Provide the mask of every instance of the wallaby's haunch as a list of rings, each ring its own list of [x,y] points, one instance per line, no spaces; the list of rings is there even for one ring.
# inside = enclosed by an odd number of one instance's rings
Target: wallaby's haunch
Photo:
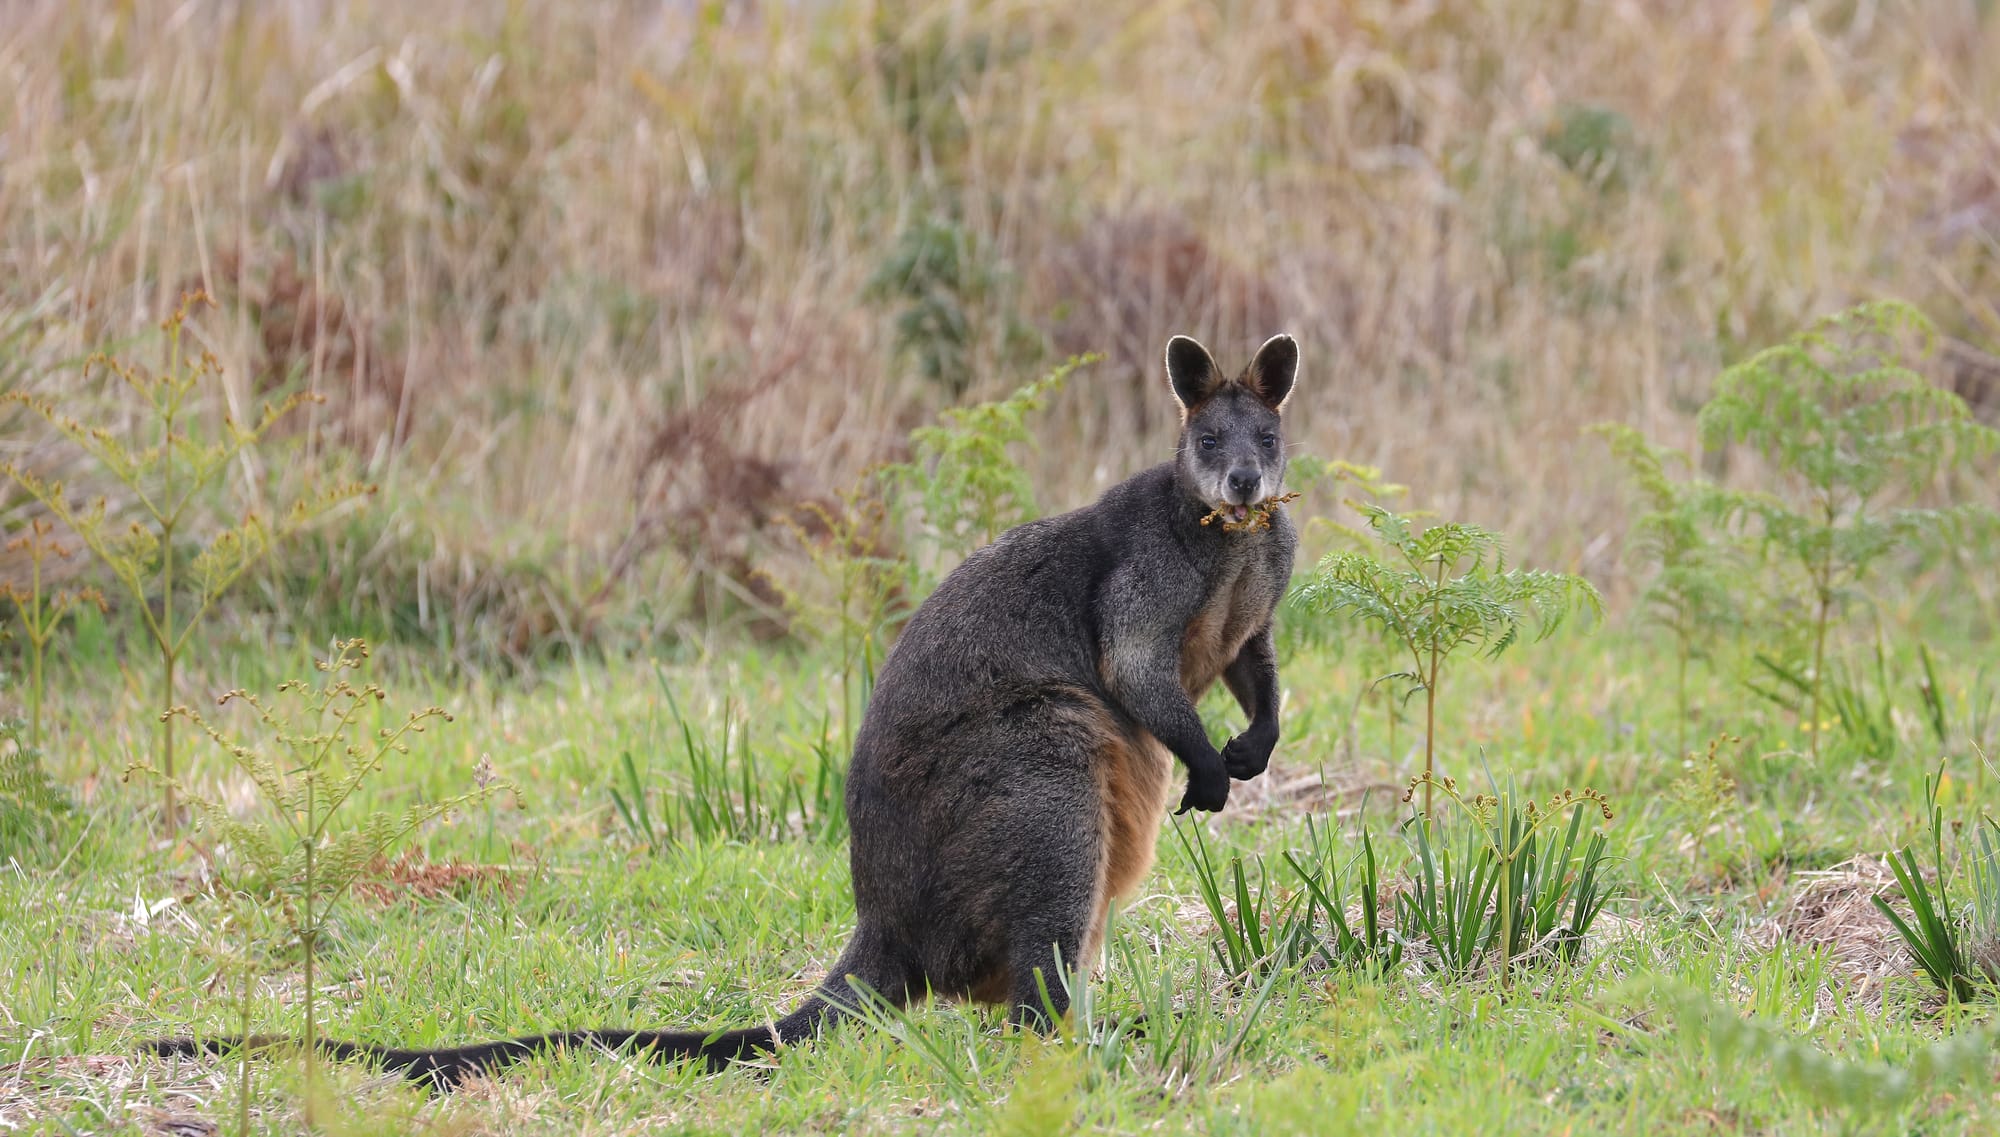
[[[1178,336],[1166,348],[1166,372],[1184,418],[1176,458],[1113,487],[1093,506],[1020,526],[967,558],[918,609],[884,664],[858,733],[847,790],[857,930],[816,991],[775,1024],[722,1032],[582,1030],[431,1051],[326,1042],[326,1051],[446,1084],[528,1054],[581,1044],[639,1049],[661,1058],[702,1058],[712,1067],[813,1036],[830,1016],[855,1005],[859,985],[898,1005],[931,993],[1008,1004],[1012,1021],[1040,1026],[1069,1003],[1056,964],[1076,967],[1097,951],[1110,902],[1134,889],[1151,865],[1179,759],[1188,774],[1180,809],[1222,810],[1232,779],[1261,774],[1278,739],[1279,693],[1270,621],[1293,567],[1296,533],[1277,505],[1267,526],[1203,525],[1215,513],[1240,523],[1280,493],[1285,466],[1280,410],[1294,387],[1299,349],[1283,334],[1266,342],[1239,378],[1227,381],[1201,344]],[[1207,737],[1194,703],[1219,678],[1248,714],[1248,727],[1218,752]],[[176,1039],[150,1044],[163,1055],[221,1049],[231,1042]]]

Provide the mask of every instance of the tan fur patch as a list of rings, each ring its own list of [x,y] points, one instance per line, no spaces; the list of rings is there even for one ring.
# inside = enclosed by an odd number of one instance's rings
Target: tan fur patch
[[[1084,946],[1084,960],[1093,960],[1099,948],[1110,901],[1133,894],[1153,864],[1158,836],[1168,807],[1172,782],[1173,760],[1167,749],[1150,735],[1140,732],[1137,737],[1115,734],[1101,747],[1095,772],[1103,804],[1104,828],[1103,852],[1091,924]]]
[[[1232,585],[1217,590],[1216,594],[1189,624],[1184,634],[1181,653],[1181,681],[1190,698],[1197,701],[1235,659],[1258,626],[1248,610],[1247,579],[1239,577]]]

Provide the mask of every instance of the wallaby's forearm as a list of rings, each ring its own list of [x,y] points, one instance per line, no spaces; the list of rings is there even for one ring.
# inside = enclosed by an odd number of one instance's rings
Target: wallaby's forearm
[[[1178,643],[1165,640],[1136,650],[1115,648],[1110,652],[1108,681],[1114,698],[1136,722],[1170,750],[1191,772],[1220,762],[1219,753],[1210,742],[1200,717],[1181,682]]]
[[[1224,681],[1242,706],[1249,720],[1244,730],[1226,744],[1222,751],[1223,761],[1229,776],[1239,779],[1255,778],[1265,770],[1279,737],[1279,686],[1270,626],[1266,625],[1248,641],[1224,672]]]
[[[1145,692],[1140,702],[1130,705],[1136,719],[1193,774],[1221,767],[1221,756],[1210,740],[1197,712],[1176,680],[1166,688]]]
[[[1268,624],[1248,640],[1224,673],[1224,682],[1241,706],[1248,719],[1246,734],[1269,732],[1275,740],[1279,710],[1279,683],[1271,626]]]
[[[1145,650],[1111,651],[1108,680],[1113,696],[1128,715],[1170,751],[1188,770],[1188,786],[1180,808],[1219,812],[1226,802],[1230,782],[1222,753],[1214,747],[1180,679],[1178,643],[1170,639]]]

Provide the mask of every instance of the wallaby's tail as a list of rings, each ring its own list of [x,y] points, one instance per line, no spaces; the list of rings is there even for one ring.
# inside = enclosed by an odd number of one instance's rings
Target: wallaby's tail
[[[597,1047],[634,1052],[662,1061],[702,1058],[711,1070],[719,1070],[736,1061],[814,1037],[837,1007],[817,990],[793,1012],[767,1026],[709,1033],[631,1030],[584,1030],[515,1038],[454,1048],[427,1050],[390,1048],[319,1039],[317,1049],[338,1060],[372,1063],[441,1088],[453,1088],[464,1078],[496,1069],[524,1057],[565,1048]],[[181,1038],[153,1040],[141,1049],[159,1056],[189,1056],[287,1044],[297,1040],[268,1036],[247,1038]]]

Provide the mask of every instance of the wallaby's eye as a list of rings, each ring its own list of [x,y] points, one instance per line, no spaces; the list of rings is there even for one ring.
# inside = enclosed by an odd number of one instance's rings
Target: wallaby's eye
[[[1261,436],[1260,441],[1264,449],[1269,450],[1274,449],[1277,443],[1277,437],[1271,433],[1266,433]]]
[[[1218,444],[1218,439],[1212,435],[1205,435],[1200,438],[1200,445],[1203,450],[1214,450]]]

